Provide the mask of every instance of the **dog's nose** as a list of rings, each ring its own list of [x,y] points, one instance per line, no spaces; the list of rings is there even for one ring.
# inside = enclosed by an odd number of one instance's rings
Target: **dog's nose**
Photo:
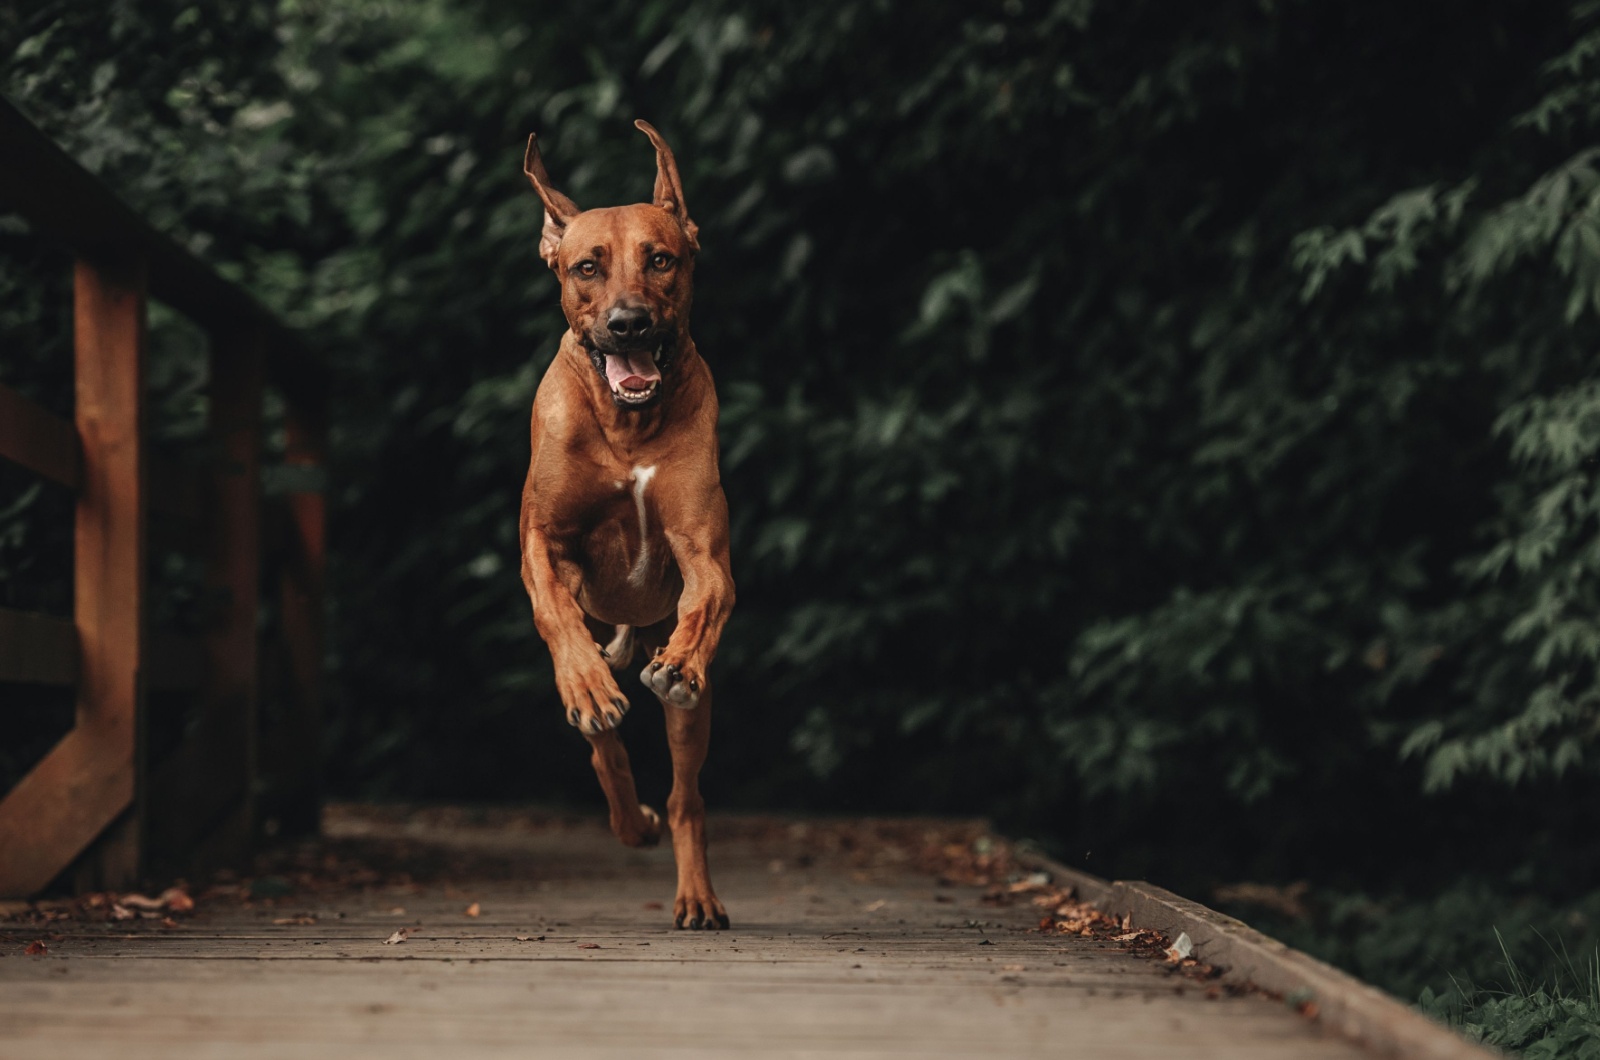
[[[652,325],[651,315],[648,309],[641,306],[619,306],[611,310],[607,317],[607,328],[613,335],[623,339],[641,337],[649,331]]]

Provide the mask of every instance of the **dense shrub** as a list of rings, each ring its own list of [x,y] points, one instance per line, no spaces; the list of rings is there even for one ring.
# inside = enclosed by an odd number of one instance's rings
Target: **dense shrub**
[[[567,797],[592,791],[582,753],[562,720],[516,573],[515,514],[530,397],[561,329],[553,280],[533,253],[538,210],[517,169],[524,135],[538,128],[555,181],[584,205],[637,200],[649,193],[650,153],[628,120],[649,117],[676,146],[703,241],[694,333],[719,377],[740,606],[724,644],[712,786],[722,801],[992,812],[1106,871],[1161,876],[1391,872],[1395,852],[1458,851],[1408,862],[1424,875],[1476,854],[1539,864],[1554,887],[1592,877],[1595,775],[1600,392],[1593,361],[1600,293],[1597,34],[1592,11],[1553,3],[1175,3],[1014,0],[976,5],[642,3],[538,11],[500,1],[85,4],[0,2],[1,90],[144,212],[283,312],[325,352],[336,373],[334,712],[329,773],[343,790],[482,797]],[[41,312],[14,264],[0,302],[4,373]],[[30,517],[11,498],[0,503],[0,548]],[[653,725],[636,716],[628,735],[660,751]],[[662,775],[640,755],[647,791]]]

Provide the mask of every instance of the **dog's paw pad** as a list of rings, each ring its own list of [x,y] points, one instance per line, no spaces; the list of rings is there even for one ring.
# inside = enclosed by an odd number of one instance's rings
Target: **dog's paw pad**
[[[640,675],[641,680],[664,704],[681,709],[694,709],[698,704],[702,688],[702,679],[692,674],[686,675],[680,666],[657,659],[646,666]]]

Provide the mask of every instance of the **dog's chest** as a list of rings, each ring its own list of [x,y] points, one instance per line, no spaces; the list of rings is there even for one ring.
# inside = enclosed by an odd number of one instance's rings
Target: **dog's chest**
[[[596,485],[600,487],[586,527],[577,537],[582,576],[574,589],[586,611],[604,620],[643,625],[647,611],[652,621],[661,617],[655,612],[671,608],[678,584],[672,565],[655,496],[660,487],[657,464],[642,464],[610,469]]]

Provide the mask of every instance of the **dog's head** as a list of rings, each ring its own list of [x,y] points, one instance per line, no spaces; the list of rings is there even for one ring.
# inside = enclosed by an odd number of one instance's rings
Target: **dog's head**
[[[539,253],[560,279],[564,315],[597,371],[606,379],[615,402],[622,407],[645,407],[660,397],[663,373],[669,371],[681,340],[686,337],[692,292],[693,258],[699,248],[696,225],[688,215],[673,152],[653,127],[641,120],[634,123],[649,137],[656,150],[657,166],[653,203],[581,211],[571,199],[552,187],[534,136],[530,136],[523,169],[545,207]]]

